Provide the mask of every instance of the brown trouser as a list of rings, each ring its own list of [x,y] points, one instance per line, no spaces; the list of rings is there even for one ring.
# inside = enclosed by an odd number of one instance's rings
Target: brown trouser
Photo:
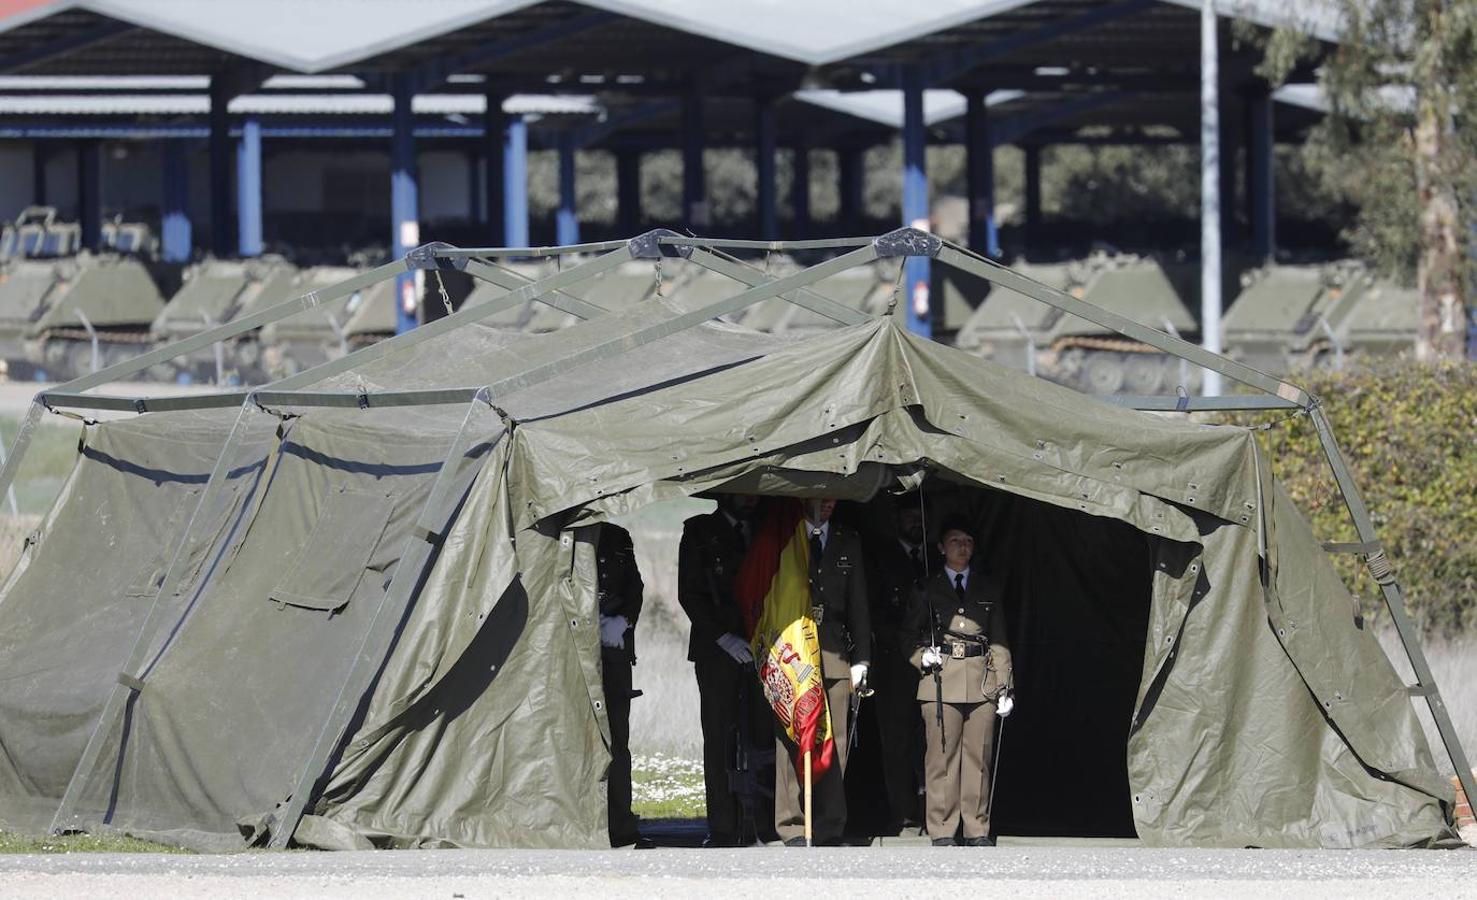
[[[920,704],[925,733],[926,825],[929,836],[935,838],[952,838],[962,824],[965,839],[989,835],[988,809],[990,784],[989,766],[994,732],[995,704],[991,702],[975,703],[943,703],[943,742],[935,713],[938,703],[923,700]]]
[[[852,692],[848,673],[848,678],[824,680],[831,720],[831,729],[835,747],[832,763],[825,773],[812,782],[813,843],[837,843],[842,838],[847,816],[843,775],[849,747],[848,736],[849,703]],[[804,786],[795,764],[797,746],[790,741],[783,729],[776,726],[776,769],[775,816],[776,830],[781,840],[804,837]]]

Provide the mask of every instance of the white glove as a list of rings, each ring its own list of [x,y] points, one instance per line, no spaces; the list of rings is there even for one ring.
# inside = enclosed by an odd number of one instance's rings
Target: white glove
[[[1003,718],[1008,716],[1014,708],[1013,694],[1009,693],[1005,693],[997,700],[997,715]]]
[[[610,616],[600,615],[600,639],[602,646],[616,648],[624,646],[624,635],[630,626],[628,621],[623,615]]]
[[[859,663],[852,666],[850,670],[851,684],[853,690],[859,690],[862,685],[866,680],[869,669],[868,664],[864,663]]]
[[[921,664],[925,672],[930,672],[940,670],[943,664],[943,659],[941,648],[932,645],[924,650],[921,657]]]
[[[753,663],[753,655],[747,642],[737,634],[731,633],[726,633],[717,639],[717,643],[738,664],[747,665]]]

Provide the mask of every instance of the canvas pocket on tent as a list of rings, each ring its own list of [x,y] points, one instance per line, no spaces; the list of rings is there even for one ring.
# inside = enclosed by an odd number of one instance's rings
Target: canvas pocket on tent
[[[279,605],[336,613],[348,604],[365,571],[387,525],[394,504],[389,496],[340,489],[326,498],[315,527],[299,553],[268,597]]]

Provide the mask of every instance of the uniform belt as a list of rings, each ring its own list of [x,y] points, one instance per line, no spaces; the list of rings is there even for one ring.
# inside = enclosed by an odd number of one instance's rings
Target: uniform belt
[[[968,642],[950,642],[948,646],[950,651],[949,658],[954,659],[960,659],[985,655],[987,649],[983,644]]]

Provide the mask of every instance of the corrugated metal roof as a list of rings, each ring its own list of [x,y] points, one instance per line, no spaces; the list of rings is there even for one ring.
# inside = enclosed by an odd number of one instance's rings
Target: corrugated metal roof
[[[286,69],[309,73],[342,67],[538,4],[540,0],[255,0],[244,2],[185,0],[57,0],[21,12],[0,23],[0,32],[65,9],[83,9]],[[570,0],[580,5],[607,11],[806,64],[822,66],[1032,4],[1033,0],[930,0],[912,4],[883,0],[608,0]],[[1299,24],[1330,40],[1336,31],[1337,17],[1332,0],[1214,0],[1218,13],[1271,26]],[[1175,5],[1198,8],[1201,0],[1162,0]]]
[[[901,91],[889,90],[846,92],[831,90],[801,90],[792,95],[798,100],[901,130],[903,122],[903,99]],[[965,113],[966,101],[964,95],[952,90],[926,90],[924,94],[924,119],[926,125],[932,125],[959,117]],[[986,95],[986,106],[993,106],[1019,99],[1026,93],[1018,90],[999,90]]]
[[[0,115],[206,115],[209,111],[209,96],[204,94],[133,94],[43,95],[0,96]],[[254,94],[235,97],[229,105],[230,113],[242,115],[363,115],[387,116],[393,109],[393,98],[386,94]],[[502,106],[505,112],[524,115],[595,115],[603,111],[596,98],[590,96],[521,94],[509,97]],[[423,115],[481,115],[485,110],[485,98],[480,94],[428,94],[415,96],[412,110]]]

